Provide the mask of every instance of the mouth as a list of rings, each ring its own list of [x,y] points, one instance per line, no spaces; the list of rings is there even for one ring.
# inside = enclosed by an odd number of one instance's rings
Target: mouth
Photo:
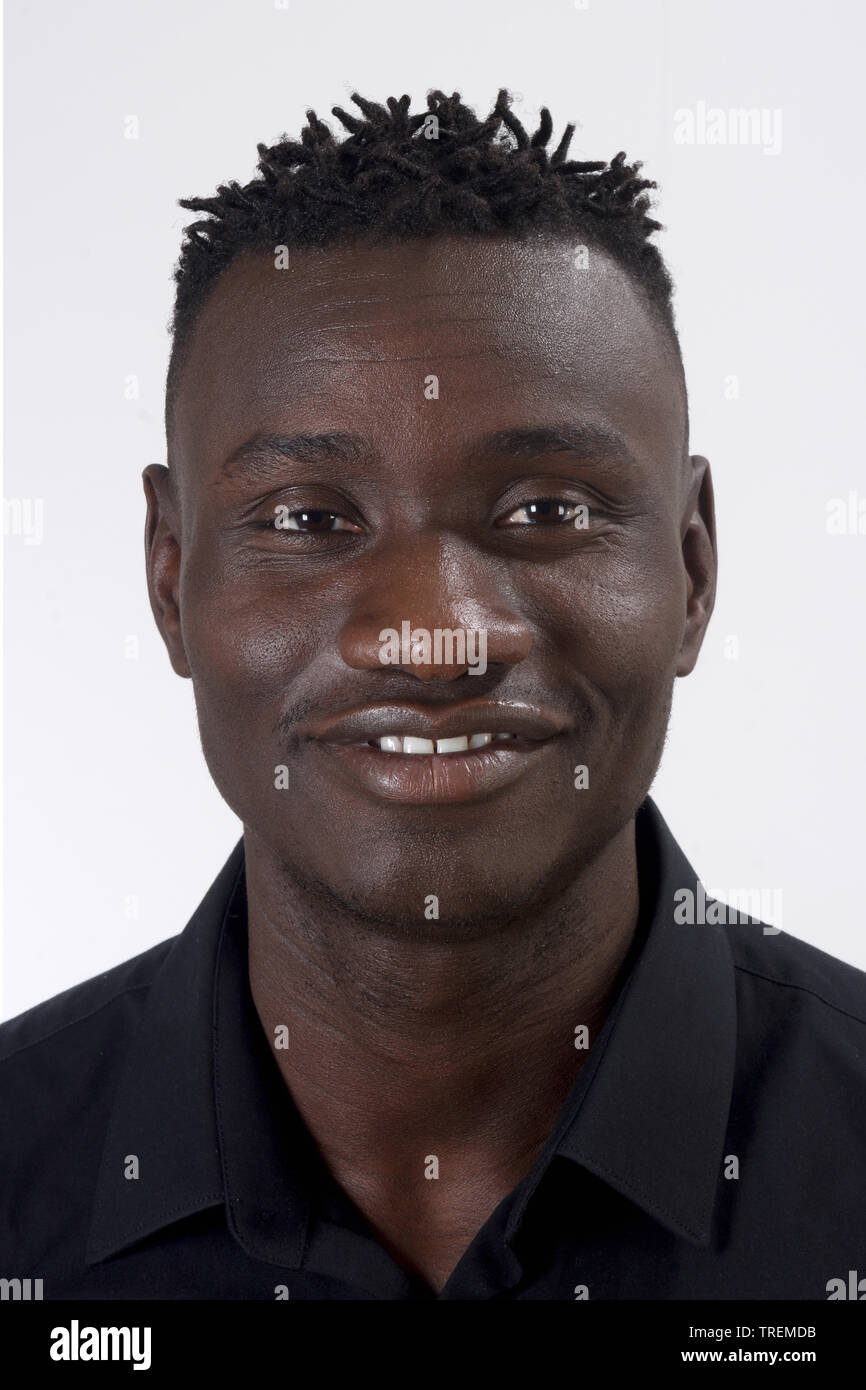
[[[482,800],[504,790],[549,756],[568,726],[562,717],[526,703],[477,701],[435,712],[418,705],[381,705],[357,709],[305,731],[310,745],[338,774],[377,799],[404,804],[457,803]]]
[[[435,740],[408,734],[390,734],[348,745],[354,747],[373,747],[390,754],[451,756],[484,748],[495,742],[506,742],[519,738],[515,732],[483,732],[440,738]]]

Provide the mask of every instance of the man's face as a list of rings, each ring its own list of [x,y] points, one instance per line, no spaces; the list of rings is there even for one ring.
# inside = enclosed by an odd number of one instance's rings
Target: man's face
[[[382,927],[432,934],[493,931],[496,920],[550,897],[624,828],[649,788],[662,751],[674,678],[693,666],[713,602],[712,500],[702,461],[684,458],[686,401],[673,350],[630,279],[611,259],[591,248],[588,268],[576,268],[572,244],[555,238],[526,242],[447,237],[392,246],[293,251],[284,270],[268,255],[248,255],[229,267],[202,310],[183,373],[166,470],[147,469],[151,595],[175,670],[192,678],[204,753],[217,786],[252,838],[306,888],[339,899]],[[519,736],[461,753],[393,753],[367,743],[383,734],[436,732],[516,732]],[[434,646],[435,632],[462,630],[486,652],[486,671]],[[383,653],[383,631],[429,633],[431,653],[418,646]],[[329,439],[242,450],[251,440],[299,435]],[[425,901],[438,896],[439,919],[425,918]]]

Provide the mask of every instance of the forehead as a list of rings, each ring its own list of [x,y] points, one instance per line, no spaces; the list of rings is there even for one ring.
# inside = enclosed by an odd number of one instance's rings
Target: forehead
[[[353,429],[381,444],[398,441],[403,455],[444,448],[483,431],[557,419],[593,423],[621,434],[636,454],[682,456],[687,421],[681,370],[669,337],[627,273],[605,253],[563,238],[511,239],[442,237],[381,246],[356,242],[335,247],[290,250],[284,262],[270,252],[246,253],[223,273],[201,311],[190,340],[178,390],[170,442],[170,462],[184,462],[183,474],[206,478],[245,440],[265,429]]]

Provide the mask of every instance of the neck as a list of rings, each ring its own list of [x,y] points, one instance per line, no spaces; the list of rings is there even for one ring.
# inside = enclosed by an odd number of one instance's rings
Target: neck
[[[245,830],[251,991],[265,1032],[272,1041],[279,1024],[288,1027],[289,1045],[274,1054],[295,1103],[333,1171],[344,1180],[348,1169],[379,1173],[384,1183],[435,1139],[436,1152],[487,1154],[507,1167],[506,1183],[527,1169],[544,1142],[587,1053],[575,1047],[575,1028],[586,1024],[590,1047],[607,1014],[612,990],[635,933],[639,902],[633,820],[547,904],[469,940],[433,940],[433,922],[424,935],[384,936],[346,908],[307,893],[254,834]]]

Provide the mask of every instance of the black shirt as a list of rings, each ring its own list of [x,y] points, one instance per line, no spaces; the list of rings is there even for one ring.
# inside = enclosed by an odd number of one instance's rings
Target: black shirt
[[[866,974],[805,943],[755,922],[713,921],[693,872],[651,799],[636,816],[642,916],[609,1012],[535,1166],[485,1221],[438,1296],[440,1300],[825,1299],[844,1284],[850,1298],[866,1272]],[[44,1299],[436,1300],[427,1284],[403,1271],[378,1242],[363,1215],[329,1173],[287,1090],[253,1004],[248,978],[243,844],[241,840],[182,934],[0,1025],[0,1276],[41,1279]],[[699,920],[684,923],[683,889],[694,894]]]

